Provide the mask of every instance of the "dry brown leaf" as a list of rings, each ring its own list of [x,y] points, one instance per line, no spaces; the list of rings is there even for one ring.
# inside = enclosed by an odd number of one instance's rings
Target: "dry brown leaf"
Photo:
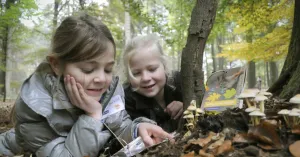
[[[199,152],[199,156],[202,157],[214,157],[214,155],[212,154],[206,153],[202,148]]]
[[[205,138],[191,139],[193,140],[188,141],[188,143],[201,146],[202,147],[203,147],[211,141],[212,136],[213,136],[216,134],[212,132],[209,132],[209,135]]]
[[[191,152],[189,152],[188,154],[184,154],[180,156],[182,157],[194,157],[195,156],[195,152],[193,151]]]
[[[300,157],[300,148],[299,150],[300,146],[300,140],[299,140],[295,142],[289,146],[289,150],[291,154],[295,157]]]
[[[248,130],[248,137],[260,143],[263,147],[266,145],[271,145],[272,148],[277,149],[282,149],[282,145],[278,134],[276,131],[276,126],[265,121],[263,121],[263,122],[256,126],[252,127]],[[266,148],[268,148],[267,146]]]
[[[298,126],[294,126],[291,131],[294,135],[295,134],[300,135],[300,125],[296,125]]]
[[[244,133],[240,133],[242,134],[236,134],[232,141],[234,143],[251,143],[254,141],[248,137],[248,134]]]
[[[208,147],[209,150],[215,149],[216,148],[223,144],[223,143],[225,139],[224,135],[222,138],[221,136],[221,138],[210,145]]]
[[[215,157],[216,156],[223,154],[227,154],[229,152],[234,150],[232,146],[232,142],[229,140],[225,140],[223,144],[217,148],[215,152],[214,153]]]

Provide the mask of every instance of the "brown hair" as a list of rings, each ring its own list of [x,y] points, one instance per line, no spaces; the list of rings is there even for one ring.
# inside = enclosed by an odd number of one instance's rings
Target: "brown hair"
[[[97,57],[103,53],[107,48],[107,42],[112,42],[114,49],[115,54],[116,52],[116,46],[114,40],[110,31],[105,24],[103,24],[100,20],[95,17],[90,16],[86,14],[81,14],[78,16],[72,16],[65,18],[57,29],[53,37],[52,42],[52,55],[58,57],[59,60],[63,62],[76,62],[91,59]]]

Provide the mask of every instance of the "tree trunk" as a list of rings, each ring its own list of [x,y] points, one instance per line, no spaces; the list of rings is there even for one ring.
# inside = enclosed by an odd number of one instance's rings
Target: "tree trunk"
[[[52,22],[53,20],[52,24],[53,22],[53,30],[55,30],[57,26],[58,15],[59,13],[58,9],[60,2],[60,0],[54,0],[54,14]]]
[[[183,105],[184,111],[188,107],[192,99],[196,99],[198,106],[201,101],[205,91],[203,81],[204,78],[202,68],[203,58],[203,54],[205,46],[206,41],[211,30],[213,26],[214,21],[216,14],[217,4],[217,0],[197,0],[194,8],[191,15],[191,19],[188,32],[188,36],[186,44],[182,51],[181,72],[181,77],[182,83]],[[181,120],[179,127],[179,131],[181,131],[183,127],[183,117]]]
[[[266,66],[265,67],[266,71],[265,69],[266,75],[267,77],[265,81],[267,82],[265,83],[269,88],[271,84],[270,83],[270,77],[269,73],[270,75],[269,68],[269,62],[266,62],[265,64]]]
[[[256,84],[256,71],[255,62],[251,61],[248,63],[248,75],[247,73],[248,80],[247,78],[248,84],[248,88],[254,88]]]
[[[270,81],[269,86],[270,86],[277,80],[278,76],[278,68],[276,62],[273,61],[268,63],[270,64],[269,68],[270,66]]]
[[[300,58],[300,2],[299,0],[295,0],[294,17],[292,32],[291,40],[290,43],[287,56],[283,67],[280,75],[276,82],[270,87],[268,91],[273,93],[273,95],[278,96],[283,99],[288,99],[300,92],[300,66],[299,62]]]
[[[126,12],[125,10],[125,22],[124,26],[125,32],[125,45],[131,38],[131,20],[129,12]]]
[[[6,65],[7,59],[7,54],[9,39],[9,28],[10,30],[9,26],[6,26],[3,33],[2,44],[2,48],[3,52],[2,53],[3,57],[1,63],[0,67],[1,66],[2,67],[0,71],[1,71],[0,76],[1,76],[0,81],[1,81],[0,84],[1,89],[0,91],[1,91],[0,95],[4,96],[3,97],[3,102],[5,102],[6,98],[6,93],[7,95],[6,88],[6,84],[7,86],[6,80],[7,82],[6,77],[7,72],[6,74],[7,69]]]
[[[215,46],[214,41],[212,41],[211,48],[211,54],[213,62],[213,72],[217,71],[217,65],[216,60],[217,62],[216,58],[214,46]]]
[[[221,53],[222,51],[222,47],[221,46],[224,42],[223,36],[219,36],[218,38],[217,36],[217,43],[218,49],[218,53]],[[220,57],[218,61],[218,70],[224,70],[224,69],[225,58],[224,57]]]

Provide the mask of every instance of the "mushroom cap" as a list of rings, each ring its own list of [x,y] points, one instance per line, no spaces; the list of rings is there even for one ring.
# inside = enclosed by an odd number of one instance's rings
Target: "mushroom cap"
[[[291,117],[297,116],[297,118],[300,114],[300,113],[299,113],[295,111],[291,111],[289,114],[289,116],[293,116]]]
[[[292,111],[285,109],[283,109],[279,111],[278,114],[283,115],[287,115]]]
[[[257,116],[261,117],[265,116],[265,114],[258,110],[256,110],[252,112],[248,115],[253,116]]]
[[[260,110],[258,108],[254,107],[248,107],[250,108],[246,108],[245,112],[249,112],[247,113],[252,112],[256,110]]]
[[[262,95],[255,95],[257,96],[253,99],[256,101],[263,101],[269,98],[265,97],[267,96]]]
[[[199,117],[201,115],[198,113],[196,113],[195,116]]]
[[[186,115],[182,117],[185,119],[187,119],[187,115]]]
[[[193,124],[191,123],[189,123],[185,125],[189,126],[193,126]]]
[[[289,100],[290,103],[299,104],[300,104],[300,94],[297,94]]]
[[[186,109],[190,111],[195,111],[196,110],[196,106],[193,106],[191,105]]]
[[[239,96],[238,98],[240,99],[245,98],[254,98],[257,94],[259,92],[253,89],[245,89]]]
[[[201,113],[201,114],[205,113],[203,109],[200,108],[196,108],[196,113]]]
[[[290,111],[295,112],[296,112],[300,113],[300,109],[298,108],[294,108]]]
[[[272,96],[272,93],[264,91],[259,92],[258,94],[266,96]]]
[[[191,114],[189,114],[189,116],[188,114],[186,118],[193,119],[195,117]]]
[[[189,114],[191,112],[187,110],[186,110],[182,113],[185,115]]]
[[[190,105],[191,106],[196,106],[196,100],[191,100]]]

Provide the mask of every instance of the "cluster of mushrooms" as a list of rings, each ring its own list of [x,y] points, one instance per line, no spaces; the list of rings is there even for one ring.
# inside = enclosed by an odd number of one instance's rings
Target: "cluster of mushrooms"
[[[292,108],[291,110],[285,109],[279,111],[278,114],[283,116],[285,123],[288,128],[293,128],[298,125],[300,124],[300,94],[298,94],[296,95],[289,100],[289,102],[293,104],[297,104],[298,105],[297,108]]]
[[[272,94],[268,92],[257,90],[259,89],[245,89],[239,96],[238,98],[243,100],[247,106],[245,112],[249,113],[249,115],[251,118],[251,124],[255,126],[256,125],[260,124],[260,120],[264,118],[266,118],[265,111],[264,101],[268,99],[268,98],[272,96]]]
[[[185,110],[183,114],[184,114],[184,117],[182,118],[186,119],[187,123],[188,124],[185,124],[188,130],[191,131],[195,128],[196,124],[200,118],[204,117],[205,112],[204,111],[203,109],[199,108],[197,108],[196,103],[195,99],[194,101],[193,99],[190,104],[187,109],[188,110]]]
[[[259,89],[245,89],[239,96],[238,98],[243,100],[247,106],[245,112],[249,113],[249,115],[251,118],[251,124],[255,126],[260,124],[260,120],[266,118],[265,111],[264,101],[271,97],[272,93],[267,92],[258,90]],[[290,128],[300,124],[300,94],[297,94],[289,100],[289,103],[296,104],[298,104],[298,108],[293,108],[292,110],[284,109],[279,111],[278,114],[279,115],[283,116],[285,122],[287,127]]]

